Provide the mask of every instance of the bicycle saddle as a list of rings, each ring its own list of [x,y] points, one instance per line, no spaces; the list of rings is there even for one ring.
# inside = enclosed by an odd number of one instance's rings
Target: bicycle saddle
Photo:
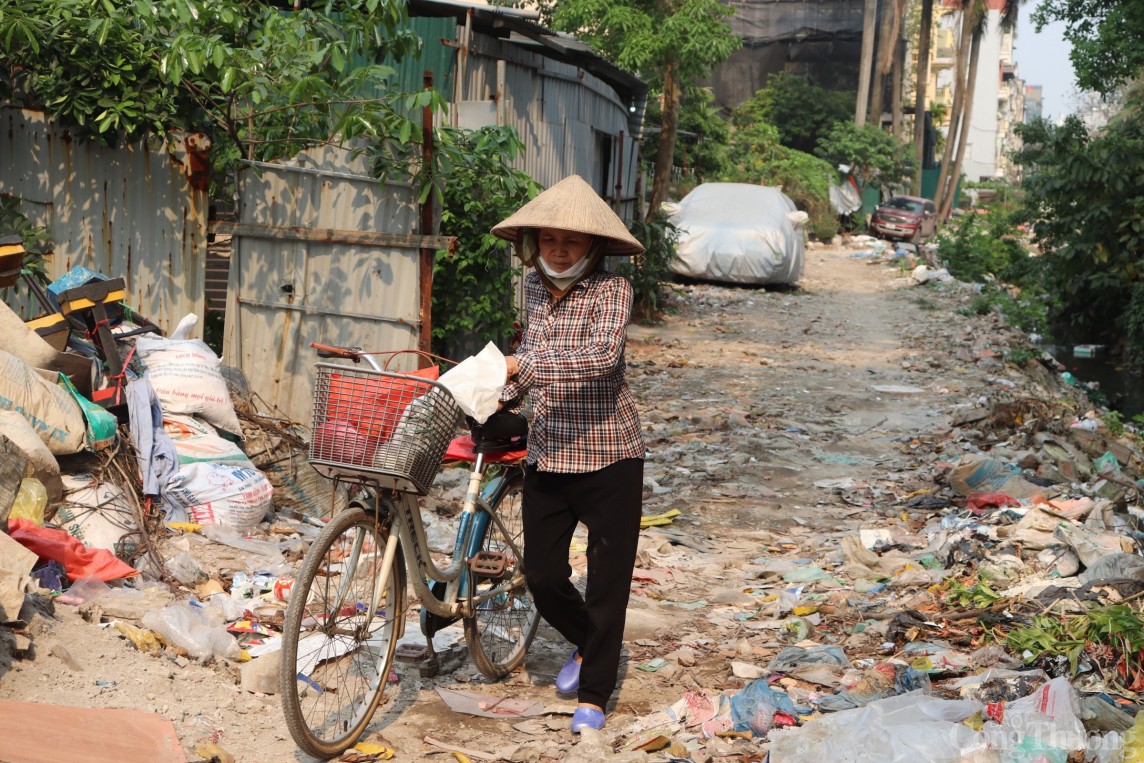
[[[471,418],[467,418],[475,447],[475,452],[488,454],[520,450],[527,448],[527,434],[528,426],[527,419],[522,414],[503,410],[491,415],[482,425]]]

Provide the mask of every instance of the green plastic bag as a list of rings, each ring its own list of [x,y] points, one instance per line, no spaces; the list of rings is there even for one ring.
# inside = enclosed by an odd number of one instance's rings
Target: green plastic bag
[[[84,397],[62,372],[58,377],[57,383],[64,387],[80,407],[85,421],[85,439],[88,450],[99,451],[109,447],[115,443],[117,435],[118,421],[115,415]]]

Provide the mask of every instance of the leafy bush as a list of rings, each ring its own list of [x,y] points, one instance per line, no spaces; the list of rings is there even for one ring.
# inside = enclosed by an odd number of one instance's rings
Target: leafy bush
[[[675,144],[674,165],[690,173],[692,185],[716,179],[725,172],[730,125],[720,114],[712,92],[709,88],[688,87],[685,91],[679,118],[679,135]],[[646,129],[662,123],[662,104],[659,99],[653,98],[649,100],[644,120],[645,127],[640,152],[643,158],[655,157],[658,147],[659,131]],[[685,195],[680,187],[679,196]]]
[[[1054,334],[1064,340],[1116,344],[1128,336],[1128,357],[1138,363],[1144,361],[1144,298],[1140,292],[1144,263],[1144,155],[1144,120],[1133,118],[1115,121],[1099,133],[1090,134],[1080,120],[1072,116],[1059,126],[1042,121],[1017,126],[1024,145],[1014,158],[1026,167],[1022,219],[1028,222],[1044,254],[1044,286],[1053,297]]]
[[[1096,607],[1081,615],[1063,617],[1056,614],[1035,615],[1029,625],[1014,628],[1001,637],[1013,653],[1025,656],[1026,664],[1040,659],[1062,656],[1067,658],[1073,675],[1077,671],[1081,655],[1088,652],[1102,674],[1133,685],[1144,672],[1144,622],[1139,613],[1127,604],[1115,604],[1104,607]]]
[[[965,214],[953,224],[942,229],[937,238],[939,254],[951,273],[960,280],[970,282],[983,282],[988,275],[1008,283],[1016,283],[1027,286],[1033,270],[1028,252],[1022,242],[1020,234],[1010,217],[998,208],[988,208],[984,214]]]
[[[443,189],[441,233],[458,237],[455,254],[439,251],[436,255],[432,296],[433,344],[435,353],[448,357],[464,354],[490,340],[501,343],[512,334],[518,317],[515,310],[513,280],[519,269],[505,242],[489,233],[493,227],[538,193],[539,187],[527,174],[508,166],[524,148],[512,127],[487,127],[479,130],[442,130],[443,154],[449,157],[449,171]]]
[[[629,224],[629,229],[635,238],[645,246],[645,252],[642,256],[625,261],[616,267],[615,271],[627,278],[632,285],[634,293],[634,318],[646,322],[654,322],[659,305],[659,291],[661,283],[668,279],[670,262],[676,257],[676,245],[679,235],[679,229],[660,215],[650,221],[634,221]]]
[[[1139,367],[1144,366],[1144,282],[1137,282],[1132,287],[1128,304],[1124,317],[1126,340],[1130,360],[1134,366]]]
[[[1026,296],[1027,292],[1022,292],[1019,297],[1015,297],[1006,289],[993,284],[985,286],[979,294],[975,296],[968,307],[961,311],[967,315],[984,315],[994,311],[1002,316],[1010,324],[1030,333],[1046,334],[1048,325],[1048,309],[1044,300],[1038,297]]]
[[[826,160],[831,166],[849,165],[860,186],[897,188],[909,183],[916,171],[916,155],[908,143],[874,125],[858,125],[849,120],[834,124],[822,135],[815,153]]]
[[[142,1],[39,0],[35,2],[0,0],[0,101],[45,110],[53,122],[67,126],[75,134],[109,145],[175,130],[207,131],[213,136],[212,165],[220,184],[238,159],[275,160],[329,140],[361,136],[404,139],[420,127],[405,116],[423,93],[405,94],[393,86],[394,68],[370,63],[389,53],[398,58],[419,48],[420,42],[406,24],[406,5],[396,0],[332,0],[284,12],[273,3],[238,0],[174,0]],[[230,193],[220,186],[215,189],[216,197]]]
[[[812,84],[807,77],[781,72],[770,76],[765,87],[736,110],[750,114],[752,120],[774,125],[782,146],[805,153],[812,153],[819,145],[823,136],[834,124],[851,121],[854,111],[854,92],[831,90]]]
[[[980,195],[983,202],[987,202],[988,206],[999,209],[1012,216],[1019,211],[1022,196],[1019,187],[1015,187],[1006,181],[997,179],[978,181],[964,181],[962,185],[962,197],[963,205],[968,200],[965,191],[976,190],[988,192]],[[991,195],[991,200],[987,199]]]
[[[808,213],[810,233],[821,240],[830,240],[838,231],[837,215],[829,200],[829,189],[837,174],[827,162],[808,154],[785,147],[779,140],[777,128],[764,122],[753,121],[753,109],[735,110],[732,119],[732,130],[729,155],[731,166],[726,176],[728,181],[751,183],[779,187],[792,199],[798,208]]]

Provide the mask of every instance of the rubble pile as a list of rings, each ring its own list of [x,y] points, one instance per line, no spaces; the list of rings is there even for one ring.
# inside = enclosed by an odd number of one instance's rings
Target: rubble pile
[[[687,393],[671,382],[672,368],[685,368],[686,340],[660,347],[668,361],[636,360],[636,373],[659,379],[663,400],[650,418],[647,510],[690,506],[674,524],[691,548],[663,543],[641,557],[632,598],[701,613],[708,626],[675,639],[652,660],[635,648],[634,667],[683,677],[694,686],[670,706],[637,719],[599,759],[632,760],[630,752],[655,750],[666,759],[748,759],[769,751],[771,761],[850,760],[1119,760],[1136,714],[1144,630],[1138,603],[1144,586],[1141,441],[1092,409],[1061,366],[1047,356],[1019,369],[1003,361],[1010,347],[1028,342],[1017,332],[987,318],[960,331],[930,327],[915,337],[944,351],[901,361],[903,379],[924,378],[920,384],[870,384],[882,395],[921,396],[923,407],[950,393],[947,373],[973,367],[983,394],[924,411],[932,421],[926,434],[887,433],[895,455],[878,460],[841,452],[848,403],[808,407],[793,390],[782,395],[794,404],[786,410],[739,393],[732,384]],[[780,507],[791,495],[774,476],[784,470],[810,480],[807,462],[837,469],[859,466],[868,476],[813,479],[832,515],[807,522],[805,510],[781,516]],[[762,296],[698,287],[678,290],[720,329],[734,325]],[[789,528],[735,532],[730,543],[695,513],[730,506],[718,522],[740,526],[744,517],[767,517]],[[934,297],[957,302],[960,285]],[[699,590],[695,572],[720,587]],[[748,355],[742,359],[768,366],[777,361]]]

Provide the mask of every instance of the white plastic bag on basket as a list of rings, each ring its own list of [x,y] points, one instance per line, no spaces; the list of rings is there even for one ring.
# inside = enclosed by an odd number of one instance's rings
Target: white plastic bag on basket
[[[466,359],[440,377],[438,381],[452,393],[458,405],[464,413],[482,424],[497,410],[501,393],[504,387],[507,373],[507,364],[504,356],[493,343],[489,342],[479,353]]]

